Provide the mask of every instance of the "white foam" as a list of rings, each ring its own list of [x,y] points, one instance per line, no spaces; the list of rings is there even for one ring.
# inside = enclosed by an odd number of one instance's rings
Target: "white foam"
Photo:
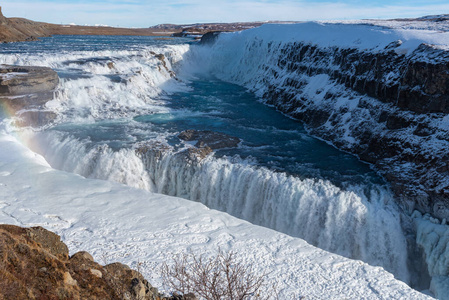
[[[407,245],[401,228],[399,214],[393,202],[392,195],[382,187],[373,187],[369,195],[365,195],[364,187],[355,186],[352,191],[344,191],[327,181],[307,179],[303,180],[263,168],[257,168],[237,158],[230,160],[210,157],[197,164],[188,164],[183,157],[169,151],[164,154],[150,151],[142,157],[138,157],[133,149],[123,149],[114,152],[105,145],[99,145],[87,149],[88,141],[82,141],[50,131],[34,137],[32,142],[33,148],[43,154],[53,167],[87,177],[114,181],[155,192],[201,202],[211,208],[226,212],[243,219],[301,238],[323,249],[380,266],[394,273],[400,279],[408,283],[410,277],[407,268]]]
[[[223,213],[208,208],[201,204],[181,199],[156,194],[105,181],[84,179],[80,176],[52,169],[42,158],[21,145],[11,136],[0,133],[0,173],[5,175],[0,178],[0,222],[25,226],[41,226],[54,231],[68,244],[71,254],[82,250],[91,252],[99,263],[108,263],[116,261],[128,264],[135,268],[139,265],[147,279],[155,286],[163,288],[158,271],[162,263],[173,254],[186,251],[198,254],[213,255],[219,247],[224,251],[233,250],[244,264],[252,265],[256,274],[268,273],[267,284],[276,283],[281,299],[297,299],[304,295],[309,299],[340,299],[344,298],[361,299],[431,299],[409,287],[379,267],[373,267],[359,261],[346,259],[311,246],[300,239],[293,238],[268,229],[252,225]]]
[[[48,104],[48,108],[64,114],[64,121],[94,118],[100,119],[117,118],[136,115],[137,111],[158,112],[167,111],[160,100],[156,100],[163,93],[169,93],[186,89],[185,84],[172,78],[174,73],[172,65],[181,59],[190,46],[186,45],[174,45],[163,47],[149,47],[143,50],[121,51],[87,51],[55,53],[51,55],[42,53],[16,54],[5,54],[0,57],[0,63],[9,64],[44,66],[50,67],[58,71],[62,77],[55,95],[55,99]],[[163,58],[155,56],[155,54],[162,54]]]

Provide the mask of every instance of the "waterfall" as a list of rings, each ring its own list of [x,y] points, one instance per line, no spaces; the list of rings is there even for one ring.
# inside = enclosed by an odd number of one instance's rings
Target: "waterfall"
[[[342,190],[328,181],[313,179],[303,179],[251,165],[238,158],[229,159],[209,157],[198,162],[186,163],[184,156],[170,152],[163,153],[148,151],[142,156],[149,176],[155,184],[155,192],[181,197],[200,202],[211,208],[223,211],[256,224],[274,229],[305,240],[310,243],[323,249],[348,257],[365,261],[371,264],[381,266],[393,273],[401,280],[408,282],[409,276],[406,265],[407,257],[406,241],[401,228],[400,217],[391,195],[385,188],[377,186],[372,186],[367,193],[362,186],[355,186],[350,190]]]
[[[89,140],[81,140],[52,131],[35,135],[33,139],[36,150],[42,154],[53,167],[82,175],[86,177],[110,180],[164,194],[200,202],[213,209],[220,210],[253,223],[280,231],[295,237],[299,237],[318,247],[350,258],[359,259],[374,265],[382,266],[403,281],[409,282],[409,275],[407,265],[407,243],[401,227],[400,216],[389,191],[381,186],[353,186],[345,191],[328,181],[319,179],[304,179],[256,166],[252,162],[236,157],[217,158],[212,155],[202,159],[190,159],[185,153],[164,148],[159,150],[150,148],[145,151],[136,151],[136,149],[122,149],[115,151],[106,146],[93,146]]]

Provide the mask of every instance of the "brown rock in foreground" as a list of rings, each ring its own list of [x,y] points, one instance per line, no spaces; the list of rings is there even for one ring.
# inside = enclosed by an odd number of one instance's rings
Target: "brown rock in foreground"
[[[127,266],[119,263],[110,264],[103,267],[94,261],[91,255],[86,252],[79,252],[70,257],[67,246],[61,241],[59,236],[41,227],[23,228],[11,225],[0,225],[0,299],[120,299],[173,299],[175,298],[163,298],[156,289],[149,284],[140,273],[131,269]],[[197,299],[185,296],[176,299]]]

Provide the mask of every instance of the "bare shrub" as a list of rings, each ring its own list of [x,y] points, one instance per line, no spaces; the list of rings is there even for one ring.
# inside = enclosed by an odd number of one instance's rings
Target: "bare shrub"
[[[193,254],[182,254],[173,258],[173,264],[170,266],[164,262],[162,269],[162,278],[165,285],[177,292],[182,294],[193,293],[207,300],[220,300],[224,299],[229,300],[262,299],[263,298],[260,294],[266,273],[259,275],[254,275],[252,266],[244,265],[236,261],[234,252],[224,253],[220,250],[216,257],[207,259],[202,256],[197,256]]]

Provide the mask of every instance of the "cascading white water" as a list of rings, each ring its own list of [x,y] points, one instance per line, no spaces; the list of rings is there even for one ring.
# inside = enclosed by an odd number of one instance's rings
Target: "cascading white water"
[[[47,107],[59,112],[64,121],[76,122],[80,123],[91,122],[96,119],[102,119],[126,117],[148,112],[155,112],[166,111],[160,100],[154,100],[157,96],[164,92],[176,91],[185,88],[183,84],[173,80],[171,72],[172,68],[171,64],[181,60],[184,53],[189,49],[189,45],[176,45],[178,46],[155,47],[148,47],[142,50],[98,51],[67,52],[44,56],[33,54],[9,54],[0,56],[0,64],[6,64],[46,66],[57,70],[61,81],[59,87],[56,91],[54,100],[47,103]]]
[[[183,154],[167,150],[162,152],[150,150],[139,154],[133,149],[110,150],[106,145],[88,148],[89,142],[62,135],[56,132],[46,132],[34,137],[35,150],[39,148],[46,149],[40,151],[53,167],[88,177],[110,180],[156,192],[201,202],[211,208],[223,211],[251,222],[277,230],[303,239],[316,246],[351,258],[360,259],[374,265],[382,266],[407,283],[410,277],[407,268],[407,244],[401,228],[400,217],[390,193],[382,187],[372,187],[366,196],[366,187],[355,186],[350,190],[342,190],[328,181],[309,179],[304,180],[255,166],[239,158],[222,158],[208,157],[198,162],[187,160]]]
[[[84,140],[78,140],[55,131],[46,133],[33,133],[29,138],[32,150],[42,154],[53,167],[61,170],[78,174],[87,178],[92,178],[109,180],[126,184],[133,187],[149,190],[154,190],[147,172],[140,158],[136,156],[134,150],[122,149],[118,151],[112,151],[107,145],[92,145],[88,139]]]
[[[276,173],[267,169],[254,167],[238,159],[217,159],[209,157],[197,164],[186,164],[182,156],[166,153],[161,156],[147,151],[144,161],[150,177],[156,184],[156,192],[182,197],[201,202],[212,208],[226,212],[254,223],[275,229],[304,239],[310,243],[319,247],[345,256],[363,260],[375,265],[381,265],[401,279],[407,282],[409,277],[406,266],[406,242],[402,232],[399,215],[392,203],[391,193],[381,188],[373,188],[366,197],[361,187],[356,187],[351,191],[344,191],[327,181],[308,179],[303,180],[281,173]]]

